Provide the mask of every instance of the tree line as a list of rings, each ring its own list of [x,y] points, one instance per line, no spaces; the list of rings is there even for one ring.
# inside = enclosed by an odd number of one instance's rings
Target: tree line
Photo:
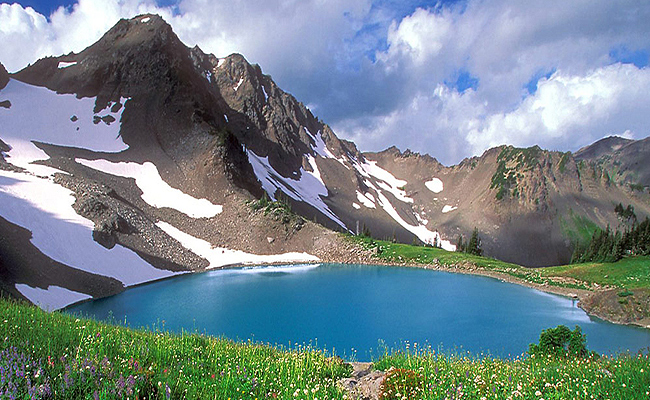
[[[634,221],[631,227],[627,228],[622,232],[618,230],[614,231],[608,225],[606,229],[597,229],[593,234],[591,240],[587,243],[577,243],[571,261],[572,263],[595,262],[614,262],[619,260],[626,255],[650,255],[650,219],[647,217],[639,224],[634,216]]]

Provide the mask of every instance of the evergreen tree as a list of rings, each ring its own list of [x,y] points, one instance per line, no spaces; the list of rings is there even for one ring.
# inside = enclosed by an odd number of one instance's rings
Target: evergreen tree
[[[471,237],[468,243],[466,252],[470,254],[476,255],[478,256],[482,255],[481,240],[479,234],[478,229],[475,227]]]
[[[463,236],[459,234],[457,240],[456,247],[456,251],[459,252],[465,252],[463,240]]]

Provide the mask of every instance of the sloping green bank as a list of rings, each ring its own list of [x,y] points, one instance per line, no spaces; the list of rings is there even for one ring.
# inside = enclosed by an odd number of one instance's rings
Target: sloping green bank
[[[339,360],[326,358],[321,352],[309,349],[284,350],[258,344],[240,343],[193,334],[173,334],[129,329],[85,319],[79,319],[57,312],[49,314],[35,307],[18,304],[12,301],[0,300],[0,390],[0,399],[50,398],[65,399],[244,399],[342,398],[343,392],[335,386],[338,379],[349,374],[349,368]]]
[[[58,313],[49,314],[35,307],[0,299],[0,399],[272,399],[345,399],[346,394],[336,381],[350,374],[350,368],[339,359],[327,357],[319,351],[306,348],[289,350],[251,343],[240,343],[193,334],[176,335],[157,331],[134,330]],[[385,399],[438,399],[442,398],[495,399],[648,399],[650,384],[650,361],[647,354],[626,355],[610,358],[593,355],[585,358],[527,357],[509,360],[435,354],[431,349],[411,349],[410,353],[389,353],[375,361],[375,368],[388,371],[382,388]]]
[[[591,263],[541,268],[529,268],[485,257],[457,252],[451,252],[437,248],[408,245],[361,237],[350,237],[365,248],[373,251],[378,261],[418,265],[438,265],[444,268],[452,267],[462,269],[479,269],[511,276],[529,283],[577,289],[592,290],[600,286],[609,286],[624,289],[650,289],[650,257],[627,257],[615,263]]]

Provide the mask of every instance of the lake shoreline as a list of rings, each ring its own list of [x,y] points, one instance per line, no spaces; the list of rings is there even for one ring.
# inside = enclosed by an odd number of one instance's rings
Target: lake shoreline
[[[349,259],[342,261],[335,258],[311,262],[302,262],[297,264],[315,264],[330,263],[348,265],[356,264],[361,265],[384,266],[415,268],[437,271],[470,275],[483,276],[545,292],[577,300],[579,308],[586,312],[589,317],[595,318],[619,325],[623,325],[634,326],[646,329],[650,329],[650,321],[645,320],[629,322],[622,322],[606,314],[593,312],[589,309],[584,307],[583,301],[589,297],[599,295],[599,290],[595,291],[542,284],[531,282],[503,273],[486,269],[469,263],[450,266],[446,265],[436,264],[400,263],[373,259],[369,257],[360,257],[361,259],[355,261]],[[280,265],[286,265],[287,263],[279,263],[247,264],[237,264],[229,265],[207,270],[206,271],[248,267]],[[601,288],[600,291],[604,292],[608,288]]]
[[[577,300],[577,305],[591,317],[597,318],[615,324],[636,326],[650,330],[650,321],[645,320],[629,322],[623,322],[606,313],[594,312],[588,308],[584,307],[584,300],[599,294],[598,290],[577,289],[530,282],[505,273],[491,270],[481,267],[469,262],[455,265],[429,264],[402,262],[393,262],[386,260],[378,260],[371,251],[355,249],[342,260],[339,255],[333,257],[328,254],[320,254],[319,261],[298,262],[294,264],[316,264],[329,263],[349,265],[355,264],[360,265],[386,266],[414,268],[469,275],[483,276],[545,292]],[[250,267],[257,267],[290,264],[286,262],[269,262],[252,264],[244,263],[235,263],[216,267],[190,271],[130,286],[125,289],[170,279],[191,274],[222,270]],[[88,299],[70,304],[60,309],[62,311],[77,305],[94,299]],[[603,292],[608,288],[601,288]]]

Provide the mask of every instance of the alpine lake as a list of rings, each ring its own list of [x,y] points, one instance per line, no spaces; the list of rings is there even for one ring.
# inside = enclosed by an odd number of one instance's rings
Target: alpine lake
[[[650,329],[618,325],[589,317],[574,300],[491,278],[406,267],[327,264],[232,268],[180,276],[131,288],[115,296],[83,303],[67,308],[67,312],[115,322],[133,327],[205,334],[244,341],[248,340],[291,348],[309,346],[352,360],[368,361],[387,350],[428,348],[437,352],[468,353],[477,356],[489,355],[502,358],[513,358],[527,351],[529,343],[537,342],[542,330],[560,325],[580,326],[587,339],[587,347],[602,354],[647,351],[650,346]]]

